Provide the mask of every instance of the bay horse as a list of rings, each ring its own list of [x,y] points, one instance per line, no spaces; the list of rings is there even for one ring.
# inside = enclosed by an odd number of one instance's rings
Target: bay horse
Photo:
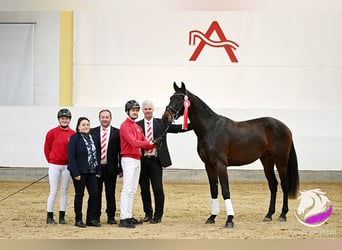
[[[274,165],[276,166],[279,176],[283,193],[283,206],[278,221],[286,221],[286,215],[288,211],[288,198],[296,198],[298,193],[299,185],[298,163],[291,132],[287,126],[279,120],[269,117],[265,117],[246,121],[238,122],[217,114],[198,97],[187,90],[183,81],[180,88],[174,81],[174,87],[175,93],[170,97],[170,101],[166,108],[162,118],[167,126],[184,114],[184,109],[183,102],[188,99],[190,102],[188,109],[188,116],[198,140],[197,151],[202,161],[204,162],[210,186],[211,199],[211,215],[206,221],[207,224],[215,223],[215,218],[219,211],[218,192],[218,180],[220,181],[222,194],[226,206],[227,218],[225,225],[226,228],[233,228],[234,224],[233,220],[234,212],[230,197],[229,183],[228,178],[227,167],[232,166],[239,166],[251,163],[260,158],[270,191],[270,204],[266,215],[263,221],[272,221],[272,216],[275,212],[276,197],[278,182],[274,170]]]

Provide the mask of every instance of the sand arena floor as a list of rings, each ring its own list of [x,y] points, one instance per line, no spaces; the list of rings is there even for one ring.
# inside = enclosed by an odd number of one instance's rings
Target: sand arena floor
[[[16,194],[0,203],[0,239],[342,239],[342,183],[307,183],[301,184],[300,190],[319,188],[325,192],[333,205],[333,212],[327,223],[319,227],[313,228],[307,227],[299,223],[294,214],[298,204],[298,200],[289,200],[289,210],[287,222],[278,222],[277,217],[279,216],[282,204],[282,193],[278,191],[276,212],[272,222],[267,223],[262,221],[267,211],[269,199],[269,191],[266,182],[247,183],[237,182],[231,182],[231,188],[232,200],[235,212],[235,229],[228,229],[224,228],[226,218],[224,203],[221,196],[219,196],[221,211],[217,217],[215,224],[209,225],[204,223],[210,214],[210,202],[209,185],[205,183],[192,184],[188,183],[177,183],[165,182],[164,186],[166,198],[165,205],[165,213],[161,224],[147,224],[140,225],[133,229],[120,228],[116,225],[106,225],[106,215],[101,216],[102,227],[98,228],[89,227],[82,229],[74,226],[74,213],[73,209],[74,187],[70,185],[68,205],[66,214],[67,225],[46,225],[46,205],[49,189],[48,181],[43,180]],[[31,182],[0,181],[0,200],[5,197],[30,184]],[[139,218],[144,216],[139,188],[134,200],[134,217]],[[117,187],[117,207],[119,207],[119,201],[121,186],[121,179]],[[59,195],[56,200],[55,213],[57,215],[59,206]],[[83,212],[85,211],[87,195],[85,195]],[[118,210],[115,219],[120,218]]]

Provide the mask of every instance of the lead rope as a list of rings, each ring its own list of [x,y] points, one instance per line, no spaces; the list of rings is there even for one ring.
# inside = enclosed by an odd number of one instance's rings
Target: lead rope
[[[0,202],[1,202],[14,195],[27,188],[43,179],[47,177],[48,175],[48,174],[44,176],[35,181],[24,187],[15,192],[0,200]]]

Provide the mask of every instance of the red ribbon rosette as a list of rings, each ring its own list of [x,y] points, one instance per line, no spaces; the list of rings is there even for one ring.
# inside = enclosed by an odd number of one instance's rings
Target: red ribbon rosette
[[[187,95],[185,95],[183,104],[184,108],[184,118],[183,129],[186,130],[188,129],[188,107],[189,109],[191,102],[190,104],[190,100],[189,100]]]

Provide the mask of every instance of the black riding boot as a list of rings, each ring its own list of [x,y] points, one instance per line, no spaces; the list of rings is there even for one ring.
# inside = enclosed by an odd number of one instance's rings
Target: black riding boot
[[[53,218],[53,212],[47,212],[47,219],[46,223],[49,224],[56,224],[55,220]]]
[[[65,215],[65,211],[59,211],[59,224],[66,224]]]

